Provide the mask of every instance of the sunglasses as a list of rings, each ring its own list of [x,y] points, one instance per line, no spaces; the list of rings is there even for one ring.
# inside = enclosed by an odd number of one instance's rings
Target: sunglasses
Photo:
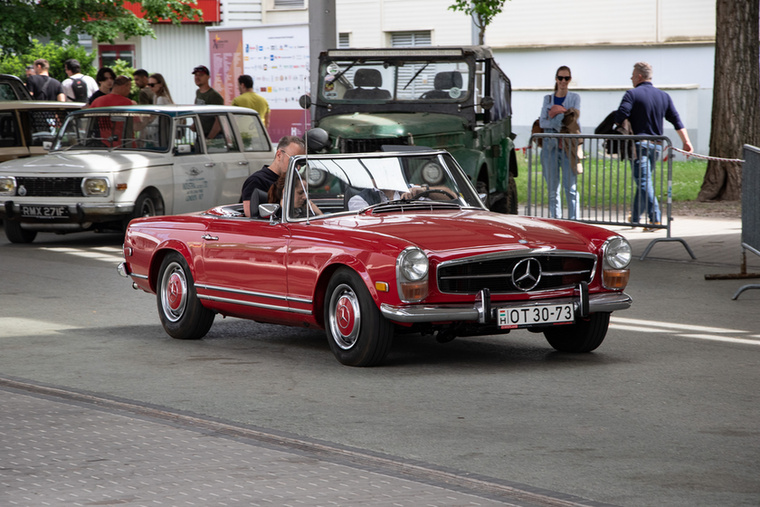
[[[148,83],[148,86],[151,87],[157,86],[160,83]]]
[[[571,76],[556,76],[556,79],[559,81],[569,81],[571,80]]]

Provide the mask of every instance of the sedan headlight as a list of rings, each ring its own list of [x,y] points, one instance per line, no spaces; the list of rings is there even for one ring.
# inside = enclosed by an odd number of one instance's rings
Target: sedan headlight
[[[110,191],[110,187],[108,179],[104,178],[84,178],[81,186],[83,195],[88,196],[107,196]]]
[[[428,293],[428,280],[429,262],[425,253],[417,247],[410,247],[402,251],[399,255],[397,259],[396,267],[399,295],[402,301],[409,302],[415,302],[424,299]]]
[[[16,192],[16,181],[14,177],[6,176],[0,176],[0,195],[9,195],[13,196]]]
[[[616,290],[623,290],[627,285],[630,274],[629,267],[632,257],[632,250],[630,245],[627,240],[619,236],[608,239],[603,246],[603,260],[602,283],[605,288]]]

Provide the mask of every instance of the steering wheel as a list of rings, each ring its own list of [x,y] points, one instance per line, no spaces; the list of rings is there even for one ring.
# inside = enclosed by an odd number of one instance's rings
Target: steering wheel
[[[419,200],[424,197],[427,197],[433,194],[442,194],[448,197],[452,200],[456,200],[458,197],[450,192],[446,190],[440,189],[430,189],[423,191],[411,198],[411,200]]]

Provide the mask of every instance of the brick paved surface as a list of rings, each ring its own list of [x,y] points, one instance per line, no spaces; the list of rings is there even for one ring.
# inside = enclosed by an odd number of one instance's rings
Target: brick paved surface
[[[541,492],[515,489],[511,486],[464,478],[456,485],[437,478],[434,470],[426,480],[418,465],[413,465],[417,473],[411,475],[376,466],[377,461],[369,455],[363,465],[355,460],[327,459],[311,451],[308,445],[270,445],[260,440],[245,437],[246,430],[230,431],[226,422],[214,430],[214,422],[195,424],[196,418],[164,412],[159,418],[144,415],[158,410],[147,408],[142,415],[138,407],[135,413],[118,409],[126,403],[102,399],[84,403],[74,392],[71,399],[9,388],[4,378],[0,390],[0,506],[72,506],[113,505],[148,506],[354,506],[364,504],[375,506],[467,506],[599,505],[560,495],[554,498]]]

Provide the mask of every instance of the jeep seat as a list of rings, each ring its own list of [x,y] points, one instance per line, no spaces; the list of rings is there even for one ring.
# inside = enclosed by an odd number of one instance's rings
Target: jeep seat
[[[354,77],[354,82],[355,88],[347,90],[343,96],[343,99],[390,99],[391,95],[389,91],[378,88],[382,85],[382,74],[376,69],[363,68],[365,69],[358,69]]]
[[[453,88],[461,88],[463,83],[462,74],[458,71],[449,71],[445,72],[440,72],[435,75],[434,82],[434,90],[426,92],[419,98],[423,99],[444,99],[451,98],[449,90]]]

